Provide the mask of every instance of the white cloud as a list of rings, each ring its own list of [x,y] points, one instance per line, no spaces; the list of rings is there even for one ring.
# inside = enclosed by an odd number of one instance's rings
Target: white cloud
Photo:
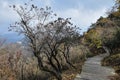
[[[71,17],[73,22],[82,29],[87,29],[88,27],[89,25],[90,27],[91,23],[95,23],[97,19],[101,16],[105,16],[106,8],[104,8],[104,7],[97,10],[86,10],[86,9],[82,7],[80,8],[76,8],[68,9],[64,11],[58,11],[58,16],[61,16],[67,18],[67,17]]]
[[[100,8],[96,10],[92,9],[87,9],[83,6],[86,6],[81,4],[83,3],[79,3],[79,0],[78,1],[78,3],[76,3],[76,8],[67,8],[63,10],[59,11],[61,10],[55,11],[58,15],[58,16],[63,17],[71,17],[73,22],[75,23],[73,24],[77,24],[76,25],[81,27],[81,29],[87,29],[89,25],[90,27],[91,23],[94,23],[99,17],[104,15],[106,11],[106,7],[100,7]],[[1,0],[0,3],[1,6],[0,11],[0,24],[7,23],[9,25],[8,21],[9,22],[16,21],[18,18],[17,14],[11,9],[9,7],[10,3],[14,4],[14,3],[16,4],[20,4],[24,2],[23,0],[13,0],[13,3],[11,2],[8,0]],[[38,5],[41,1],[41,5],[42,4],[50,6],[53,6],[54,5],[54,1],[56,0],[35,0],[35,1]],[[61,5],[62,7],[62,4]]]
[[[11,4],[7,1],[1,1],[0,4],[1,5],[0,12],[0,24],[3,24],[11,21],[15,21],[18,17],[15,12],[11,9],[10,9],[9,5]]]
[[[19,20],[19,18],[15,11],[12,11],[14,10],[9,7],[9,6],[13,4],[19,5],[25,2],[31,1],[29,0],[24,0],[26,1],[20,0],[15,0],[11,1],[7,0],[0,0],[0,6],[1,4],[0,13],[0,24],[11,22],[16,21],[18,18]],[[53,0],[35,0],[33,1],[38,3],[35,3],[39,5],[40,1],[43,5],[44,3],[44,6],[52,6],[52,4]]]
[[[52,6],[54,2],[54,0],[37,0],[38,3],[43,3],[42,4],[44,6]],[[39,4],[39,5],[40,5],[40,4]]]

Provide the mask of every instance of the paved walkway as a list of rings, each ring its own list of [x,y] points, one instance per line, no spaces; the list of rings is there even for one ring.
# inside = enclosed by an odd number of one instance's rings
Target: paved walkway
[[[88,59],[83,66],[83,68],[81,74],[78,74],[74,80],[111,80],[107,77],[114,74],[115,74],[113,69],[111,68],[101,66],[101,60],[106,56],[108,55],[106,54],[102,54],[97,56],[96,56]]]

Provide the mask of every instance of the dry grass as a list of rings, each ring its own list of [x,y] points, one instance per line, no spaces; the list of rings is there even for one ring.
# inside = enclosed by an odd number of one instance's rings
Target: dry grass
[[[31,59],[31,57],[27,57],[23,55],[22,51],[18,49],[19,50],[15,50],[13,51],[12,49],[11,53],[7,53],[7,51],[5,48],[6,51],[2,50],[2,52],[0,49],[0,53],[4,52],[4,54],[0,54],[0,80],[48,80],[51,76],[51,75],[40,70],[39,69],[37,63],[38,65],[36,58],[32,57]],[[81,69],[82,69],[81,67],[84,61],[83,55],[82,54],[84,53],[80,53],[81,51],[79,47],[76,47],[71,50],[71,55],[69,55],[73,58],[70,59],[73,64],[74,62],[74,67],[75,65],[77,69],[74,69],[70,67],[70,68],[67,67],[66,69],[65,67],[65,69],[62,76],[63,76],[63,80],[73,80],[75,78],[76,74],[80,73]],[[66,68],[66,64],[65,66]]]
[[[109,76],[107,77],[111,80],[120,80],[120,76],[116,74],[117,75]]]
[[[113,67],[116,73],[115,75],[111,76],[110,77],[111,80],[120,80],[120,53],[116,53],[118,54],[111,55],[103,59],[102,64],[102,65],[106,66],[110,66]]]
[[[49,77],[49,75],[47,76],[46,77],[47,73],[40,71],[38,67],[36,62],[38,62],[34,59],[26,58],[27,57],[23,58],[25,57],[20,53],[15,53],[17,54],[11,55],[7,54],[0,56],[0,80],[44,80]]]
[[[73,65],[78,69],[75,69],[71,68],[65,71],[62,76],[63,76],[63,80],[74,80],[74,79],[78,73],[79,74],[80,74],[82,70],[82,66],[84,62],[81,62]]]
[[[64,71],[62,75],[63,79],[61,80],[74,80],[77,74],[80,74],[82,70],[82,66],[84,62],[79,62],[81,63],[74,64],[74,65],[77,69],[72,68],[72,67]],[[55,77],[51,77],[50,80],[56,80]]]

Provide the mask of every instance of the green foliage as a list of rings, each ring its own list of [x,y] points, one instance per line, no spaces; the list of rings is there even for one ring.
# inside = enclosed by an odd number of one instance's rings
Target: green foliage
[[[101,25],[101,23],[107,23],[111,21],[107,18],[100,17],[98,20],[98,21]]]
[[[120,0],[117,0],[115,1],[116,3],[115,7],[116,5],[119,10],[120,6]]]
[[[117,12],[112,13],[114,17],[120,17],[120,12],[119,11],[115,11]]]
[[[91,30],[87,33],[85,35],[86,42],[90,44],[89,45],[90,47],[95,46],[98,48],[100,48],[102,44],[101,40],[99,36],[99,33],[95,30],[93,29]]]
[[[120,47],[120,31],[119,28],[116,32],[115,36],[110,40],[109,40],[104,44],[113,51],[115,51],[111,53],[113,53],[118,52]]]
[[[86,57],[89,58],[95,56],[95,54],[91,53],[87,53]]]

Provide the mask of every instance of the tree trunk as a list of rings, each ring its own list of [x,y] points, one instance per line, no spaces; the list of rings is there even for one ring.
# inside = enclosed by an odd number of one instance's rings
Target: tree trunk
[[[58,74],[55,74],[56,79],[58,80],[62,80],[62,78],[61,73],[56,73]]]

